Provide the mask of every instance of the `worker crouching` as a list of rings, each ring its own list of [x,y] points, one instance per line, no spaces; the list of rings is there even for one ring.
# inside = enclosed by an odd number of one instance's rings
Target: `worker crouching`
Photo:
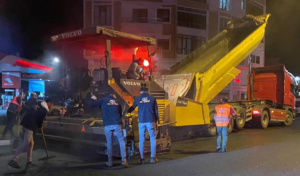
[[[215,115],[215,122],[217,130],[217,152],[226,152],[227,141],[228,135],[228,130],[232,120],[231,119],[231,115],[235,116],[236,115],[240,116],[240,114],[236,113],[232,107],[228,103],[228,99],[226,98],[222,98],[221,100],[222,104],[215,107],[216,112]],[[222,139],[222,149],[221,146],[221,137]]]
[[[94,108],[98,106],[101,110],[102,116],[106,139],[107,141],[107,149],[108,161],[106,164],[107,166],[112,167],[113,165],[112,146],[114,132],[118,139],[120,147],[120,151],[122,159],[122,165],[126,167],[130,166],[127,162],[126,157],[126,153],[125,142],[123,137],[122,120],[122,110],[121,105],[117,102],[116,98],[116,94],[112,93],[111,94],[104,98],[97,100],[97,96],[92,96],[90,102],[90,107]]]
[[[153,164],[158,162],[157,158],[155,157],[156,155],[156,131],[157,125],[159,121],[159,117],[157,103],[155,98],[147,93],[148,88],[142,87],[140,90],[141,95],[137,98],[135,100],[132,106],[128,109],[128,113],[130,113],[138,106],[139,134],[139,142],[140,160],[140,164],[144,164],[145,163],[144,156],[144,150],[145,132],[147,128],[150,137],[151,147],[151,158],[150,163]]]

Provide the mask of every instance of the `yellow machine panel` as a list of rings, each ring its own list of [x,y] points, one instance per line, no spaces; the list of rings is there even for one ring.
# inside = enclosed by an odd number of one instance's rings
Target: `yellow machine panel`
[[[208,110],[208,106],[195,101],[180,97],[176,102],[171,102],[172,106],[171,111],[172,109],[171,116],[171,121],[176,121],[176,123],[172,126],[181,126],[200,125],[209,124],[210,120],[209,116],[205,116],[204,113]]]

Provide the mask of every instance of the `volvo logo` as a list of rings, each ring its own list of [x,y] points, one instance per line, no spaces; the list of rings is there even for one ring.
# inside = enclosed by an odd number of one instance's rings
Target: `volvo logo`
[[[74,37],[82,35],[82,31],[80,30],[76,31],[75,31],[67,33],[62,34],[63,39]]]
[[[128,81],[123,81],[124,86],[125,85],[136,86],[141,86],[141,83],[140,82]]]

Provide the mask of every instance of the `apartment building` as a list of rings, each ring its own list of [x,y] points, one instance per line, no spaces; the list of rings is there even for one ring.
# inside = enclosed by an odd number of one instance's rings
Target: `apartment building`
[[[116,30],[143,36],[148,37],[156,38],[157,42],[157,53],[154,58],[157,72],[168,69],[173,65],[178,62],[221,31],[226,28],[227,22],[234,19],[241,18],[247,14],[261,15],[266,13],[266,0],[84,0],[84,27],[96,26],[97,25],[102,26]],[[221,96],[225,95],[232,99],[241,99],[245,98],[246,94],[247,79],[249,63],[249,59],[245,57],[245,61],[238,66],[242,71],[240,75],[226,88],[222,91]],[[264,40],[257,49],[251,54],[251,65],[254,67],[264,66]],[[100,66],[97,61],[102,53],[85,52],[85,58],[89,60],[89,67],[93,69]],[[117,59],[119,64],[123,70],[127,68],[130,63],[129,60],[114,58],[112,59]],[[122,55],[129,56],[123,51]]]

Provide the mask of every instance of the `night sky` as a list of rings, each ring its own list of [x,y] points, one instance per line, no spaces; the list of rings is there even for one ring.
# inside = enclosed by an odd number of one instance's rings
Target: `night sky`
[[[19,53],[22,58],[35,59],[42,57],[45,53],[45,51],[53,49],[50,44],[49,38],[51,35],[75,29],[82,28],[83,24],[83,13],[82,0],[0,0],[0,52],[11,54]],[[267,12],[272,14],[267,27],[266,40],[266,60],[280,58],[280,62],[284,63],[289,71],[296,75],[300,75],[300,58],[300,4],[299,0],[285,0],[283,4],[283,0],[267,0]]]
[[[82,0],[0,0],[0,52],[11,54],[19,53],[21,57],[33,60],[42,57],[46,51],[53,49],[50,44],[50,35],[56,34],[75,29],[83,28],[83,4]]]

